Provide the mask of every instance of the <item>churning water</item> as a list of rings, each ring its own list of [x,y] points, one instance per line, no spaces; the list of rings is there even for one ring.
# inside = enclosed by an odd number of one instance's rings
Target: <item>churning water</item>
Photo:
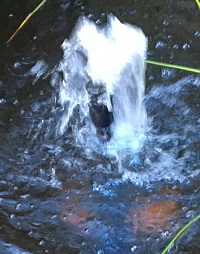
[[[191,167],[186,163],[192,152],[186,152],[184,141],[186,133],[190,131],[198,135],[198,119],[195,107],[191,108],[187,105],[187,99],[183,95],[188,93],[188,89],[192,95],[194,90],[199,88],[199,78],[189,77],[167,87],[161,85],[155,86],[145,97],[145,62],[147,47],[147,40],[141,29],[127,24],[122,24],[116,17],[109,15],[107,26],[101,27],[86,18],[82,17],[76,26],[70,40],[65,40],[62,45],[64,56],[57,70],[61,72],[59,100],[63,108],[63,114],[58,125],[58,136],[70,131],[76,147],[82,147],[90,160],[94,156],[94,152],[111,159],[111,167],[116,164],[118,170],[122,175],[122,180],[130,180],[137,185],[141,185],[161,180],[182,182],[199,174],[197,166],[191,173]],[[102,142],[98,136],[99,132],[92,120],[90,109],[94,101],[92,96],[96,96],[95,104],[106,106],[108,112],[112,114],[114,120],[108,126],[112,137],[106,142]],[[195,116],[193,125],[188,125],[187,121],[190,114]],[[94,114],[98,114],[101,120],[106,116],[97,110]],[[148,119],[144,103],[144,97],[148,113]],[[194,151],[194,161],[197,156]],[[167,119],[164,118],[167,113]]]
[[[127,24],[122,24],[115,16],[109,15],[107,26],[102,28],[85,18],[80,19],[72,35],[70,40],[65,40],[62,46],[64,53],[64,57],[59,66],[59,71],[63,72],[63,79],[60,86],[60,101],[65,110],[59,128],[59,133],[64,133],[69,126],[73,128],[73,133],[76,142],[93,148],[100,145],[96,133],[98,134],[98,127],[104,127],[107,116],[105,114],[111,114],[114,120],[107,124],[106,128],[110,127],[111,138],[107,145],[107,153],[109,149],[113,152],[126,148],[131,148],[138,149],[143,135],[146,124],[146,113],[143,101],[144,97],[145,83],[144,79],[145,73],[145,61],[147,46],[147,41],[141,29]],[[97,110],[101,106],[106,108],[106,113]],[[96,102],[96,106],[91,114],[90,109]],[[94,125],[94,121],[90,120],[95,117],[96,118],[95,125],[97,125],[97,131]],[[94,95],[97,100],[94,102]]]

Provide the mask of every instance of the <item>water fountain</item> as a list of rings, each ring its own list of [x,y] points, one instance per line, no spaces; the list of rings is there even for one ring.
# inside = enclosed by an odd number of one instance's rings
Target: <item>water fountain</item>
[[[141,29],[128,24],[122,24],[114,15],[109,15],[107,25],[102,27],[84,17],[80,18],[69,40],[67,38],[62,45],[64,56],[58,67],[58,71],[63,73],[60,82],[60,88],[59,101],[63,108],[63,113],[58,126],[58,135],[71,132],[75,145],[86,151],[87,157],[91,159],[95,152],[110,159],[112,168],[112,161],[117,162],[118,171],[122,173],[122,180],[131,180],[134,184],[141,185],[155,181],[175,179],[184,182],[190,174],[190,170],[182,174],[182,164],[178,162],[172,151],[166,152],[164,148],[166,143],[172,142],[172,149],[182,141],[183,136],[178,134],[164,135],[155,130],[156,117],[151,115],[155,105],[156,109],[168,110],[168,105],[176,111],[172,114],[182,111],[182,115],[189,115],[186,103],[180,99],[177,105],[176,100],[181,94],[181,90],[186,89],[190,81],[187,79],[166,88],[159,87],[153,88],[145,98],[149,116],[149,126],[147,122],[147,116],[144,104],[145,80],[145,62],[147,47],[147,40]],[[157,104],[157,98],[163,96],[162,101],[163,105]],[[198,170],[190,176],[198,175]],[[199,82],[195,80],[193,85]],[[176,165],[176,171],[172,169]],[[172,96],[173,92],[176,96]]]
[[[108,23],[106,27],[99,27],[94,23],[85,18],[80,19],[72,35],[70,40],[65,40],[62,46],[64,53],[64,57],[59,66],[59,71],[63,72],[63,79],[60,86],[60,102],[65,110],[59,128],[60,133],[64,133],[69,125],[73,125],[73,130],[76,141],[85,145],[90,142],[96,140],[96,132],[98,138],[107,141],[111,140],[108,145],[119,149],[131,147],[137,149],[146,125],[146,114],[143,101],[145,86],[144,76],[145,74],[145,61],[147,46],[147,41],[141,29],[127,24],[123,24],[111,14],[108,18]],[[70,121],[72,116],[74,122]]]

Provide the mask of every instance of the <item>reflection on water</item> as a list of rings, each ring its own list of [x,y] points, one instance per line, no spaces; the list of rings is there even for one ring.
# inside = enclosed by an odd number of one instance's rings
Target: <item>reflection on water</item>
[[[30,41],[30,49],[34,45],[33,51],[27,56],[27,47],[23,36],[24,47],[17,48],[21,36],[3,52],[10,52],[9,58],[1,58],[1,66],[5,62],[0,81],[0,134],[2,138],[0,145],[0,217],[1,221],[0,242],[0,253],[63,253],[104,253],[108,254],[117,253],[160,253],[178,230],[199,212],[199,131],[199,92],[200,80],[198,76],[190,76],[181,72],[172,73],[152,67],[147,67],[147,87],[145,102],[148,118],[148,129],[141,149],[131,154],[129,150],[119,154],[117,159],[112,154],[105,156],[98,152],[75,145],[71,128],[61,136],[56,136],[56,128],[63,111],[58,101],[60,78],[54,76],[59,63],[58,56],[54,56],[66,36],[64,29],[67,25],[66,12],[70,7],[60,0],[56,9],[53,3],[48,3],[47,7],[53,18],[59,17],[58,26],[51,30],[45,20],[48,16],[45,9],[40,11],[45,15],[44,24],[47,28],[38,31],[38,40]],[[111,5],[117,17],[142,27],[149,38],[149,56],[171,57],[184,65],[187,61],[198,64],[199,46],[195,43],[198,38],[197,14],[192,4],[180,7],[180,0],[167,7],[152,1],[148,11],[141,2],[133,1],[133,7],[128,1],[123,3],[119,1],[122,7]],[[197,221],[178,241],[172,253],[199,253],[199,224]],[[90,0],[85,6],[77,5],[77,9],[87,14],[93,13]],[[180,32],[177,40],[177,27],[172,24],[182,21],[187,32]],[[166,17],[166,8],[171,8],[172,15],[177,14],[180,19]],[[54,35],[49,49],[44,50],[50,32]],[[186,15],[190,15],[192,25],[184,23]],[[165,47],[155,47],[158,42],[163,40]],[[192,47],[181,49],[184,43],[190,43]],[[97,23],[105,22],[105,16],[102,15]],[[35,30],[38,21],[36,17],[32,24]],[[98,13],[89,17],[98,21]],[[75,25],[75,21],[70,21],[71,28]],[[73,12],[69,12],[67,17],[74,16]],[[46,51],[40,55],[40,49]],[[16,55],[16,49],[21,53]],[[189,35],[192,41],[188,42]]]
[[[153,235],[154,234],[160,232],[160,233],[169,230],[173,232],[171,233],[175,233],[172,230],[172,225],[173,225],[170,221],[171,217],[176,215],[176,211],[180,209],[177,204],[173,201],[167,200],[163,201],[157,200],[159,201],[154,201],[154,203],[149,203],[149,198],[147,204],[144,203],[146,203],[143,199],[142,202],[143,209],[134,208],[134,207],[129,211],[128,218],[133,224],[134,231],[135,234],[139,232],[141,232]]]

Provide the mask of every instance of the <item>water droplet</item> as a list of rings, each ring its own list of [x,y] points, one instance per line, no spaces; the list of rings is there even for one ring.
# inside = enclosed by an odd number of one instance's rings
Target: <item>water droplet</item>
[[[161,41],[157,42],[157,43],[155,47],[156,48],[164,48],[165,47],[165,43]]]
[[[23,109],[21,109],[20,112],[22,114],[26,111]]]
[[[170,236],[170,232],[168,231],[164,232],[162,232],[161,235],[161,237],[165,237]]]
[[[185,49],[191,48],[190,47],[190,45],[186,43],[185,43],[182,48]]]
[[[20,198],[26,199],[27,198],[31,195],[29,194],[24,194],[26,195],[21,195]]]
[[[45,245],[45,241],[43,240],[39,242],[40,247],[41,246],[44,246]]]
[[[93,14],[89,14],[88,17],[90,19],[94,17],[94,15]]]
[[[101,17],[105,17],[106,15],[107,14],[103,12],[102,14],[101,12]]]
[[[98,249],[97,254],[104,254],[104,251],[103,250],[99,250]]]
[[[133,245],[130,250],[131,250],[131,253],[134,253],[137,248],[137,246]]]
[[[14,105],[18,105],[19,103],[20,102],[16,99],[13,103]]]
[[[187,219],[189,217],[193,217],[194,215],[194,211],[191,210],[187,212],[186,215]]]
[[[105,232],[105,234],[106,239],[109,235],[108,231],[106,234]]]
[[[13,65],[14,68],[19,68],[21,65],[21,63],[19,62],[15,62]]]
[[[172,47],[175,49],[178,49],[179,48],[178,44],[176,44]]]
[[[17,204],[16,209],[17,210],[19,210],[21,206],[21,204]]]
[[[163,79],[169,79],[175,77],[175,71],[172,69],[168,69],[166,68],[162,70],[161,75]]]
[[[50,217],[52,218],[50,219],[55,219],[59,216],[56,215],[54,215]]]
[[[98,25],[102,24],[101,23],[101,20],[98,19],[95,23]]]
[[[150,75],[149,78],[149,80],[154,80],[154,76],[152,75]]]
[[[0,98],[0,104],[2,104],[6,103],[6,100],[2,98]]]
[[[30,206],[32,210],[34,207],[34,205],[32,204]]]
[[[15,217],[14,213],[13,215],[12,213],[10,216],[11,219],[14,219]]]
[[[199,37],[200,37],[200,32],[196,31],[194,34],[194,36]]]
[[[163,26],[167,27],[169,24],[169,22],[165,20],[164,22],[163,20]]]

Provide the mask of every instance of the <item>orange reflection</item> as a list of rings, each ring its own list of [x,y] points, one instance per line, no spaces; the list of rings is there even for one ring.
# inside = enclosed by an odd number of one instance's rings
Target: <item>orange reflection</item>
[[[140,206],[140,210],[139,208],[131,208],[127,216],[128,220],[132,221],[134,227],[134,231],[137,231],[149,233],[158,233],[167,230],[169,230],[170,224],[171,219],[177,214],[180,207],[179,206],[176,202],[167,200],[162,201],[158,200],[157,200],[153,202],[155,203],[144,203]]]
[[[81,229],[85,230],[89,227],[88,224],[91,220],[94,220],[95,216],[95,212],[92,211],[85,208],[81,206],[81,202],[77,207],[77,203],[78,199],[75,200],[71,199],[73,200],[69,200],[69,204],[73,205],[71,206],[69,206],[64,209],[61,216],[61,220],[65,223],[69,225],[70,224]],[[74,205],[75,203],[75,207]]]
[[[69,222],[74,225],[78,227],[81,227],[81,224],[85,224],[85,223],[93,218],[94,218],[94,213],[91,211],[81,208],[79,208],[79,210],[74,211],[68,214],[67,219],[68,217],[68,222]]]

